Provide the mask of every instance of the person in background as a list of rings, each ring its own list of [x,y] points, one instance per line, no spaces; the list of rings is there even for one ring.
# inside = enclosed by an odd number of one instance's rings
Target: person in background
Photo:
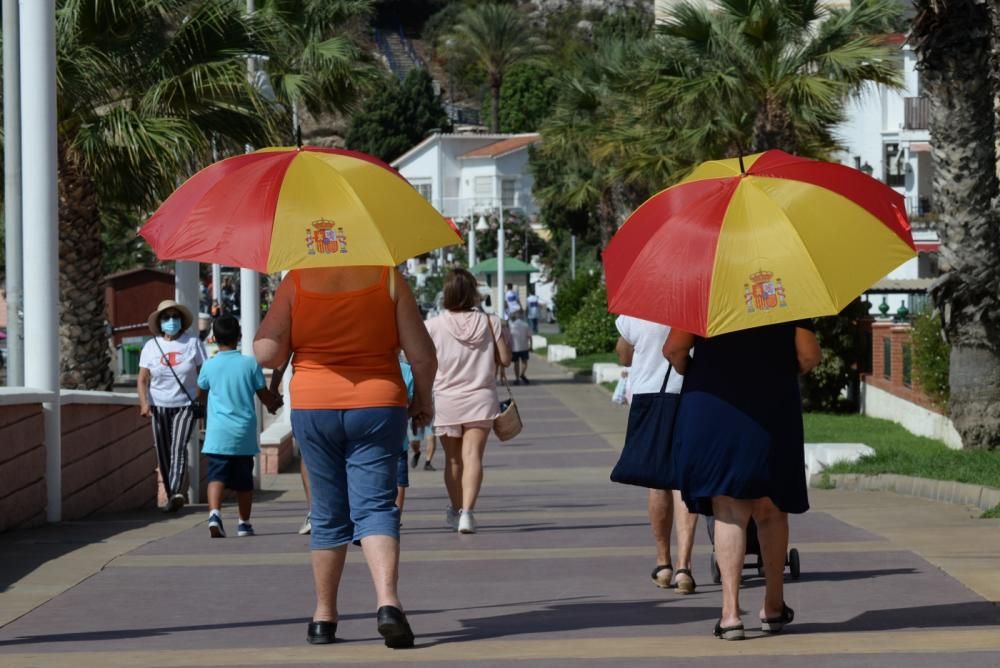
[[[140,354],[137,388],[140,414],[144,417],[151,417],[153,436],[166,502],[161,508],[164,512],[176,512],[184,505],[187,473],[188,443],[196,422],[195,401],[198,374],[207,356],[205,349],[199,338],[188,333],[194,319],[189,309],[173,300],[163,300],[150,315],[147,322],[153,337],[145,343]]]
[[[409,439],[408,434],[404,436],[401,450],[397,464],[397,492],[396,505],[400,512],[401,518],[405,502],[406,490],[409,486],[408,467],[407,457],[409,449]],[[399,357],[400,370],[406,389],[408,400],[413,400],[413,375],[411,365],[406,361],[405,354],[401,351]]]
[[[413,648],[415,639],[398,596],[399,554],[399,509],[395,506],[397,468],[409,414],[418,426],[430,423],[433,408],[431,390],[437,367],[433,343],[429,338],[411,290],[394,268],[362,266],[292,270],[282,281],[255,340],[253,349],[262,366],[279,369],[292,356],[291,425],[308,468],[311,497],[311,555],[317,603],[305,637],[310,644],[334,643],[339,615],[337,597],[350,542],[360,543],[376,590],[376,627],[388,648]],[[397,359],[400,347],[406,354],[414,375],[414,398],[409,402]]]
[[[820,348],[811,321],[801,321],[752,328],[705,339],[674,328],[663,347],[664,356],[686,377],[674,428],[673,461],[682,496],[690,511],[715,516],[714,548],[722,579],[722,610],[713,635],[725,640],[742,640],[745,636],[739,598],[746,547],[746,531],[750,519],[755,520],[764,564],[765,594],[759,616],[764,633],[777,633],[794,620],[794,612],[783,599],[784,569],[788,543],[788,513],[804,513],[809,507],[805,475],[804,437],[799,377],[813,369],[821,360]]]
[[[656,564],[651,576],[657,586],[663,588],[675,587],[679,594],[693,594],[697,586],[691,571],[693,546],[698,515],[688,511],[682,502],[679,492],[675,490],[649,489],[647,497],[647,510],[656,548]],[[630,368],[629,379],[632,394],[656,393],[662,390],[671,393],[680,393],[685,378],[675,369],[670,372],[669,382],[664,388],[663,384],[670,368],[661,351],[670,331],[667,326],[628,316],[619,316],[615,322],[620,335],[616,347],[620,364]],[[677,533],[677,560],[675,565],[671,557],[671,531],[675,526]],[[670,438],[670,434],[663,434],[663,445]]]
[[[539,330],[539,322],[540,302],[533,289],[526,299],[527,311],[527,318],[533,334],[538,334]]]
[[[426,456],[423,468],[426,471],[432,471],[436,470],[432,463],[433,457],[436,451],[436,438],[433,433],[433,426],[429,426],[417,428],[411,423],[409,431],[410,447],[412,454],[411,465],[414,469],[418,466],[422,451],[422,445],[426,441],[427,445]]]
[[[241,333],[240,323],[233,316],[225,315],[214,322],[213,332],[220,351],[202,366],[198,379],[199,400],[207,399],[207,414],[205,439],[202,449],[208,460],[208,480],[209,532],[214,539],[226,536],[221,516],[222,497],[225,489],[236,491],[238,507],[238,537],[255,535],[250,521],[254,486],[253,472],[254,456],[259,453],[257,413],[254,397],[258,397],[270,413],[274,414],[281,405],[281,398],[267,388],[261,367],[254,358],[242,355],[238,349]]]
[[[505,308],[504,319],[508,318],[513,314],[521,310],[521,306],[518,294],[512,283],[508,283],[505,295]]]
[[[512,354],[515,378],[514,384],[529,384],[526,374],[532,341],[532,331],[529,325],[524,321],[521,310],[512,314],[510,326]]]
[[[454,269],[444,278],[444,312],[426,322],[426,327],[437,352],[438,368],[434,383],[434,432],[441,440],[446,460],[444,478],[450,502],[446,512],[446,525],[462,533],[476,533],[477,525],[473,513],[483,482],[483,456],[493,421],[500,413],[495,377],[497,365],[509,366],[511,362],[510,348],[503,336],[500,317],[483,313],[478,307],[480,298],[475,278],[465,269]]]

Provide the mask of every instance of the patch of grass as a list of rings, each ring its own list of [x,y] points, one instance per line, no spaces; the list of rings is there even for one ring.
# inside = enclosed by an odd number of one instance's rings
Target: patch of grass
[[[598,363],[617,363],[618,361],[616,353],[612,352],[606,353],[598,353],[579,356],[575,359],[564,360],[559,363],[571,370],[587,374],[591,373],[593,364]]]
[[[808,413],[804,417],[806,442],[848,442],[863,443],[875,449],[875,454],[852,463],[837,463],[826,469],[827,473],[896,474],[982,485],[1000,488],[1000,451],[968,450],[952,450],[939,441],[914,435],[894,422],[857,415],[839,415]]]
[[[558,345],[566,343],[566,337],[564,333],[560,332],[558,333],[545,334],[543,335],[547,340],[549,345]]]
[[[611,393],[614,393],[615,389],[617,385],[617,382],[605,382],[599,384]]]
[[[987,510],[982,513],[981,518],[986,519],[1000,519],[1000,504],[991,509]]]

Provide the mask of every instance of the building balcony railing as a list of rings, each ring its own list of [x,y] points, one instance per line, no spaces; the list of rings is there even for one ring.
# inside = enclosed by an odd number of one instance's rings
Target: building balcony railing
[[[929,128],[930,99],[925,97],[908,97],[904,99],[904,129],[915,130],[924,130]]]

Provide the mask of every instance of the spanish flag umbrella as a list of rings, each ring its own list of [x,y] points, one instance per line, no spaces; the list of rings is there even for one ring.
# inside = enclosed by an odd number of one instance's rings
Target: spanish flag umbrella
[[[391,167],[364,153],[306,146],[270,148],[221,160],[198,172],[171,194],[139,231],[161,260],[184,260],[243,267],[266,273],[298,268],[370,265],[393,266],[428,251],[462,242],[461,234]]]
[[[844,307],[882,277],[916,254],[902,196],[864,173],[842,165],[806,159],[774,150],[741,158],[705,162],[682,182],[657,194],[640,206],[616,233],[603,254],[610,311],[666,324],[707,337],[759,326],[839,313]]]

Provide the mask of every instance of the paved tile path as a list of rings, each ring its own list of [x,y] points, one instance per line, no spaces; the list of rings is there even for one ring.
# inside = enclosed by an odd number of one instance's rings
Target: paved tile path
[[[963,510],[889,495],[814,491],[814,512],[792,519],[792,542],[802,553],[802,579],[787,586],[787,601],[797,612],[797,622],[781,637],[762,638],[754,619],[762,594],[761,579],[747,579],[744,605],[750,641],[728,644],[711,637],[720,597],[706,572],[710,547],[700,525],[695,569],[700,591],[690,598],[655,588],[648,575],[654,562],[642,491],[607,482],[625,416],[598,388],[568,382],[548,366],[538,365],[540,384],[516,388],[526,432],[510,444],[490,443],[478,535],[460,536],[443,528],[445,500],[439,474],[415,470],[404,517],[401,595],[418,638],[418,649],[394,652],[383,647],[375,632],[373,589],[359,551],[351,551],[341,592],[340,644],[312,648],[303,641],[313,598],[306,539],[295,534],[305,510],[295,477],[285,474],[267,482],[272,489],[255,511],[256,538],[210,540],[200,509],[165,522],[150,513],[14,533],[0,539],[2,622],[44,602],[0,628],[0,666],[240,666],[454,662],[458,665],[650,665],[716,666],[721,665],[766,666],[1000,666],[1000,612],[994,604],[999,578],[997,553],[983,552],[984,544],[946,545],[949,530],[1000,534],[1000,522],[972,522]],[[923,558],[954,564],[965,584]],[[924,528],[913,514],[926,515]]]

